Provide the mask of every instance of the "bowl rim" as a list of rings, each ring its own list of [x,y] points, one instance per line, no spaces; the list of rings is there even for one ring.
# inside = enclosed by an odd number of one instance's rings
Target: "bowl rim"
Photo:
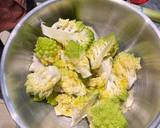
[[[39,5],[33,9],[22,18],[17,24],[11,33],[9,38],[8,39],[3,51],[1,59],[1,63],[0,67],[1,71],[0,74],[1,78],[1,82],[0,87],[1,87],[2,95],[8,110],[12,118],[20,128],[27,128],[27,125],[21,120],[19,115],[16,112],[11,102],[11,99],[9,97],[6,86],[6,80],[4,70],[4,66],[8,49],[10,46],[12,42],[12,40],[16,35],[17,31],[19,31],[19,30],[25,21],[30,17],[36,12],[40,10],[41,8],[45,7],[50,4],[53,3],[60,1],[63,1],[61,0],[48,0]],[[149,24],[153,29],[159,38],[160,41],[160,32],[154,23],[144,14],[132,5],[131,4],[124,1],[118,0],[107,0],[121,5],[122,5],[136,13],[138,15],[142,17],[140,18],[143,18],[145,22]],[[160,123],[160,113],[158,113],[156,117],[152,120],[148,127],[153,128],[157,128]]]

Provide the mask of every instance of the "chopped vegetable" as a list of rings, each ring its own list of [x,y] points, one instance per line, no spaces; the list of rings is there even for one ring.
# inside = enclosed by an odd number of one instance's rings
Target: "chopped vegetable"
[[[107,89],[113,97],[114,94],[114,96],[118,96],[121,101],[125,101],[127,99],[128,95],[127,89],[130,88],[137,78],[136,77],[136,71],[140,69],[141,68],[140,63],[140,58],[137,58],[135,57],[131,54],[123,52],[120,52],[115,58],[113,62],[113,73],[110,75],[109,80],[107,84]]]
[[[118,54],[119,45],[114,34],[112,33],[107,36],[99,38],[93,28],[86,25],[80,21],[65,19],[60,19],[50,27],[45,26],[43,23],[41,24],[42,32],[46,37],[38,37],[33,54],[33,61],[29,69],[30,72],[25,83],[26,93],[30,94],[34,101],[44,101],[51,105],[55,108],[56,115],[71,117],[72,118],[71,127],[75,127],[82,119],[86,118],[88,119],[90,128],[128,128],[127,120],[122,112],[122,107],[127,99],[129,94],[128,91],[137,79],[137,71],[141,69],[140,58],[136,57],[132,54],[122,51]],[[128,106],[131,107],[132,103],[130,102]]]
[[[49,67],[45,67],[33,73],[30,73],[27,77],[27,79],[25,83],[26,89],[26,91],[27,93],[36,97],[43,100],[44,99],[49,97],[53,90],[53,88],[60,79],[61,78],[59,70],[54,66],[47,66]]]
[[[117,42],[114,34],[110,34],[109,36],[103,37],[99,39],[93,43],[88,51],[88,55],[87,55],[90,61],[91,65],[91,66],[92,69],[96,69],[100,67],[102,60],[103,62],[104,57],[108,57],[113,56],[115,55],[118,49],[118,44]]]
[[[75,99],[73,103],[73,107],[76,109],[81,110],[86,104],[89,99],[89,96],[87,95],[83,96],[79,96],[76,98]]]
[[[35,53],[35,54],[41,62],[45,65],[53,64],[55,61],[57,57],[58,59],[59,54],[58,56],[59,49],[60,51],[60,46],[58,46],[56,41],[55,40],[44,37],[39,37],[36,43],[36,48],[34,49]]]
[[[113,74],[111,74],[109,78],[108,82],[106,86],[107,91],[109,92],[110,96],[115,96],[116,94],[116,96],[120,94],[121,92],[121,90],[124,90],[122,89],[127,90],[128,83],[127,79],[124,79],[117,77]]]
[[[61,80],[59,84],[61,84],[58,86],[62,87],[63,91],[68,94],[71,95],[82,96],[86,94],[86,88],[84,84],[82,82],[78,77],[77,73],[73,71],[64,69],[62,69],[61,72],[62,76]]]
[[[101,101],[92,107],[88,113],[88,117],[90,125],[90,128],[127,128],[128,126],[127,121],[124,116],[120,108],[119,104],[118,104],[113,101],[109,99],[108,99]]]
[[[100,93],[96,90],[94,90],[90,91],[92,90],[87,90],[87,91],[86,95],[82,96],[80,96],[76,97],[73,103],[73,108],[75,108],[79,110],[80,110],[87,104],[89,100],[94,99],[96,97],[97,98],[99,94]]]
[[[100,74],[102,75],[95,78],[91,78],[89,82],[89,85],[88,86],[97,88],[101,88],[105,86],[107,82],[106,75],[104,74]]]
[[[78,58],[83,54],[85,50],[82,46],[75,42],[71,40],[70,40],[66,46],[65,49],[65,54],[70,58]]]
[[[41,24],[43,34],[47,36],[48,37],[55,39],[59,42],[64,46],[66,46],[70,40],[72,40],[77,43],[84,47],[85,48],[87,48],[90,43],[94,40],[94,34],[91,29],[87,26],[82,23],[84,22],[73,20],[71,20],[71,21],[67,19],[66,20],[62,19],[58,19],[60,20],[54,24],[53,25],[52,27],[48,27],[43,24]]]
[[[84,97],[86,98],[78,97],[74,102],[74,109],[72,119],[72,123],[71,125],[72,127],[78,124],[83,118],[87,116],[87,113],[90,108],[97,102],[99,94],[97,91],[95,91],[93,92],[87,96]]]
[[[99,75],[104,74],[105,74],[106,81],[107,79],[108,81],[110,74],[111,76],[112,69],[112,65],[113,61],[112,63],[113,59],[114,58],[110,57],[108,58],[103,60],[99,69],[98,72]]]
[[[69,61],[65,61],[61,59],[62,60],[58,60],[53,64],[60,69],[64,69],[62,68],[70,70],[75,70],[75,68]]]
[[[125,77],[128,81],[128,87],[131,87],[137,78],[136,77],[136,70],[137,72],[140,68],[141,70],[140,62],[140,58],[136,58],[133,54],[131,54],[124,52],[122,52],[118,54],[115,58],[113,66],[113,71],[115,75],[121,77]]]
[[[71,117],[73,112],[72,109],[72,105],[74,98],[75,97],[65,94],[61,94],[56,97],[56,102],[57,100],[58,104],[55,108],[56,115],[64,115],[70,117]]]
[[[51,106],[56,106],[58,104],[56,100],[56,98],[58,95],[58,93],[56,92],[52,92],[52,94],[48,97],[47,97],[46,101],[47,99],[47,103],[53,105]]]
[[[90,68],[90,66],[88,58],[84,55],[82,56],[78,59],[76,59],[72,60],[72,62],[75,67],[76,72],[81,74],[82,78],[87,78],[91,76],[92,74]]]

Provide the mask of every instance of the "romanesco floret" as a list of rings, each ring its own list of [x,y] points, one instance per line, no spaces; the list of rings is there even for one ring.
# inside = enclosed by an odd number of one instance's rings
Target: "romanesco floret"
[[[53,24],[52,27],[48,27],[43,24],[41,24],[41,26],[43,34],[47,36],[48,37],[55,39],[59,42],[62,43],[63,46],[66,46],[68,43],[68,41],[72,40],[79,44],[85,48],[87,48],[90,43],[94,40],[94,34],[92,30],[87,26],[82,23],[84,22],[73,20],[63,19],[59,19],[59,21]]]
[[[111,80],[108,81],[106,90],[108,91],[109,96],[113,98],[113,97],[117,97],[115,98],[120,102],[118,103],[122,103],[125,102],[128,96],[128,90],[127,92],[128,83],[127,79],[114,76],[113,81]]]
[[[68,56],[65,55],[64,50],[61,50],[60,55],[60,59],[55,62],[54,65],[60,69],[64,69],[62,68],[70,70],[75,70],[75,69],[74,65],[73,65],[68,57]]]
[[[106,85],[106,89],[110,97],[114,97],[114,96],[118,97],[119,101],[123,102],[127,99],[128,95],[127,86],[128,88],[128,83],[127,79],[123,77],[123,78],[116,76],[113,74],[111,74],[108,81]]]
[[[36,46],[34,50],[35,52],[35,54],[41,62],[45,65],[53,64],[59,57],[58,52],[59,54],[60,46],[58,46],[56,41],[55,40],[44,37],[39,37],[37,41],[35,46]]]
[[[57,60],[54,64],[54,66],[58,67],[60,69],[66,69],[71,70],[75,70],[75,67],[72,65],[73,64],[68,61],[61,60]]]
[[[120,52],[115,58],[113,62],[113,69],[108,81],[106,88],[110,95],[118,97],[121,102],[123,102],[127,99],[128,95],[128,93],[127,89],[132,86],[134,82],[135,82],[137,78],[136,77],[136,71],[137,71],[141,68],[140,63],[140,58],[138,58],[134,57],[134,55],[124,52]]]
[[[61,69],[61,80],[59,84],[59,85],[63,90],[64,92],[70,95],[82,96],[86,94],[86,88],[82,81],[80,80],[77,73],[71,70],[65,69]]]
[[[117,56],[119,45],[114,34],[112,33],[107,36],[98,38],[97,34],[92,27],[86,25],[80,21],[65,19],[60,19],[50,27],[48,27],[41,23],[42,34],[47,37],[39,37],[35,45],[33,57],[33,62],[29,68],[30,74],[28,74],[26,82],[25,81],[26,92],[32,96],[35,101],[41,101],[43,100],[55,108],[56,115],[63,115],[72,118],[71,127],[75,127],[81,120],[87,117],[90,124],[90,128],[127,128],[128,125],[124,115],[123,115],[121,106],[128,97],[128,90],[133,84],[137,78],[135,73],[141,68],[140,59],[131,54],[124,52],[120,52]]]
[[[65,48],[65,51],[64,52],[67,57],[68,57],[68,61],[71,62],[74,66],[77,73],[80,73],[83,78],[86,78],[92,75],[90,70],[90,66],[88,58],[83,54],[85,54],[85,50],[84,47],[83,47],[77,43],[73,41],[69,41]]]
[[[73,104],[73,108],[75,108],[79,110],[80,110],[87,104],[89,104],[87,103],[91,100],[95,100],[95,103],[98,98],[99,94],[100,93],[96,90],[87,90],[87,94],[83,96],[79,96],[74,99]],[[91,104],[90,106],[92,106]]]
[[[89,96],[78,96],[78,98],[77,96],[73,102],[73,109],[80,110],[85,106],[89,99]]]
[[[106,99],[104,100],[103,100],[98,103],[91,108],[88,113],[88,117],[90,124],[90,128],[127,128],[128,124],[127,125],[127,121],[124,116],[121,110],[120,111],[120,107],[119,104],[116,103],[110,99]]]
[[[92,74],[90,70],[90,66],[88,58],[84,55],[81,57],[79,57],[81,58],[77,60],[76,59],[74,63],[76,72],[81,74],[82,78],[87,78],[91,76]]]
[[[64,94],[59,94],[56,98],[56,100],[58,104],[55,108],[56,115],[62,115],[66,116],[71,117],[73,112],[72,108],[73,100],[74,102],[74,97],[70,95]]]
[[[33,73],[30,73],[27,77],[27,79],[25,83],[26,88],[26,92],[31,95],[43,100],[44,99],[48,97],[52,93],[53,89],[53,88],[60,79],[61,78],[59,70],[54,66],[50,66],[42,68],[37,71]]]
[[[139,57],[135,57],[133,54],[125,53],[127,52],[122,52],[120,53],[115,57],[113,66],[113,70],[116,75],[122,76],[126,76],[127,74],[127,70],[130,71],[134,70],[135,71],[139,70],[140,69],[141,69],[140,63],[140,59]]]
[[[136,80],[137,79],[136,74],[136,70],[137,72],[140,68],[141,70],[140,59],[141,58],[136,57],[132,54],[126,53],[127,52],[122,52],[120,53],[115,57],[113,65],[113,72],[116,76],[121,77],[125,77],[128,81],[128,87],[131,87]]]
[[[88,86],[91,87],[97,88],[101,88],[105,87],[106,83],[107,83],[106,74],[104,73],[103,72],[100,76],[93,78],[90,79],[89,82]]]
[[[65,55],[69,57],[71,59],[81,58],[79,57],[84,53],[85,49],[79,44],[72,40],[71,40],[69,41],[68,42],[68,43],[65,48],[65,52],[64,50]]]
[[[106,81],[107,79],[108,81],[110,74],[111,76],[112,68],[113,58],[111,57],[104,59],[101,64],[99,69],[98,72],[99,75],[104,74],[105,74]]]
[[[80,74],[81,74],[82,78],[87,78],[91,76],[92,74],[90,68],[89,60],[88,59],[85,55],[81,55],[81,57],[80,58],[70,59],[70,61],[73,65],[75,67],[75,71]]]
[[[88,51],[88,55],[87,55],[90,61],[91,67],[92,69],[96,69],[100,67],[101,63],[104,58],[105,57],[114,56],[118,49],[118,44],[117,42],[114,34],[110,34],[109,36],[103,37],[99,39],[93,43]]]
[[[99,92],[97,91],[93,91],[92,93],[88,93],[87,95],[82,97],[78,97],[74,100],[73,105],[73,113],[71,127],[73,127],[79,123],[83,118],[87,116],[87,113],[90,108],[97,102],[99,96]]]
[[[82,21],[80,21],[65,19],[59,18],[59,20],[52,25],[53,30],[54,29],[58,29],[62,30],[66,32],[78,32],[82,30],[85,26]]]
[[[47,103],[53,106],[56,106],[58,104],[56,100],[56,98],[58,95],[58,93],[53,91],[51,95],[50,96],[46,98]]]

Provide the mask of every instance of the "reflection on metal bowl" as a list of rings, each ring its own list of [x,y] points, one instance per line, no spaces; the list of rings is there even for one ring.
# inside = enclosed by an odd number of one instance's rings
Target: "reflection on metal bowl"
[[[129,123],[129,128],[144,128],[149,127],[153,128],[157,126],[160,119],[159,115],[160,113],[160,61],[159,57],[160,55],[160,34],[156,27],[148,18],[125,2],[116,0],[54,0],[50,0],[34,9],[21,20],[13,31],[5,47],[2,58],[1,67],[1,79],[2,91],[6,105],[12,117],[20,127],[25,128],[69,128],[69,124],[70,120],[62,117],[57,117],[52,107],[46,104],[42,103],[33,102],[29,96],[25,92],[24,82],[32,59],[32,53],[37,37],[41,35],[40,26],[41,21],[46,22],[49,26],[60,18],[79,19],[92,26],[97,31],[98,35],[106,35],[111,32],[115,33],[119,40],[121,49],[134,53],[142,58],[142,69],[138,75],[138,79],[133,87],[135,100],[130,110],[125,113],[126,116]],[[88,128],[87,123],[84,121],[79,124],[78,128]]]

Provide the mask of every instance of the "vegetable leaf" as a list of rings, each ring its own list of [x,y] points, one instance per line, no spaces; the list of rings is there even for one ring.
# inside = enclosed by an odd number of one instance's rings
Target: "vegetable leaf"
[[[56,98],[58,95],[58,93],[57,92],[53,92],[47,99],[47,103],[53,105],[51,106],[55,106],[59,103],[57,103]]]
[[[65,48],[65,54],[70,58],[74,58],[72,59],[76,58],[79,58],[82,54],[83,52],[84,54],[85,49],[79,44],[78,43],[71,40],[71,42],[70,40]]]

